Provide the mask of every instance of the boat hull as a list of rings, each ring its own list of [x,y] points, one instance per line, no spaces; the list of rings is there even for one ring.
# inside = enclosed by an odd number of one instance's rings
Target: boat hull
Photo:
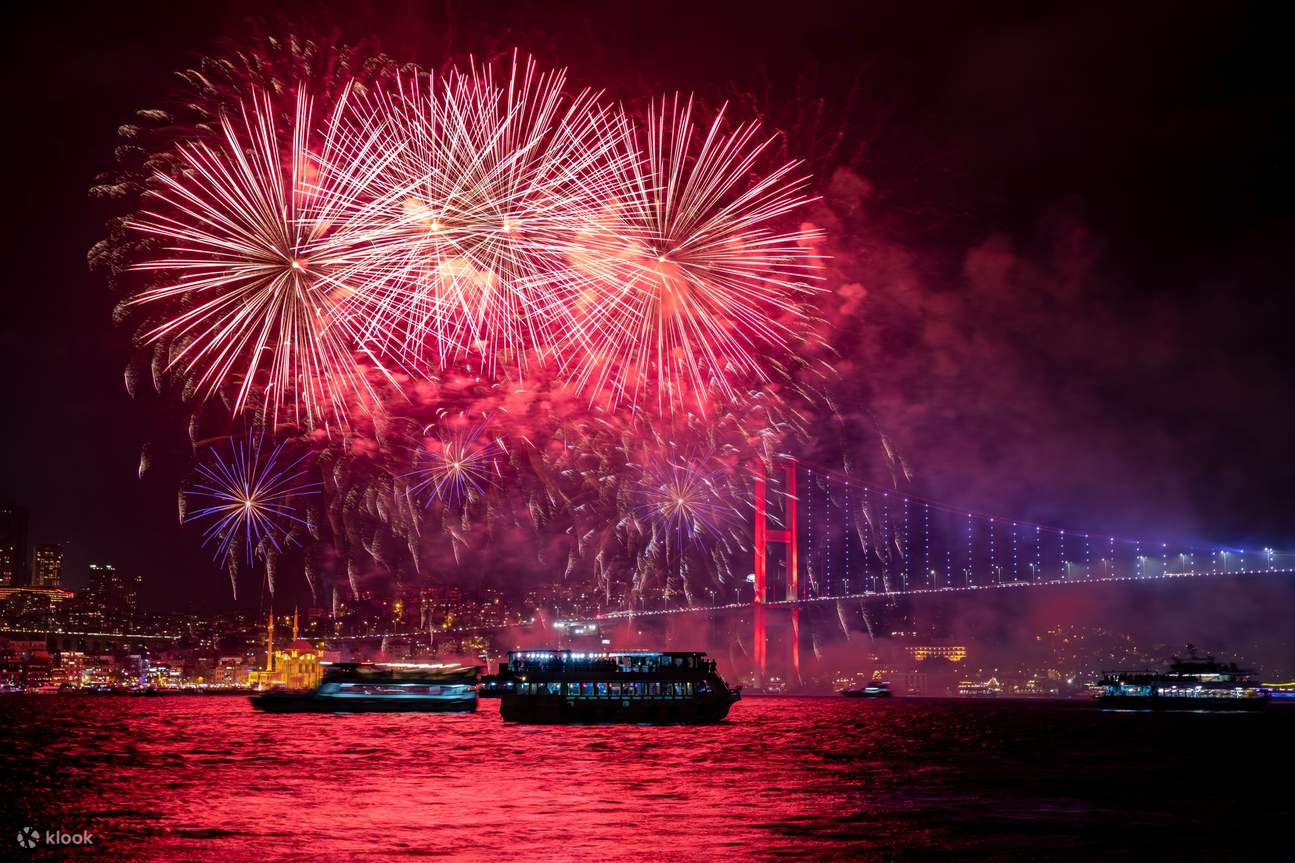
[[[383,696],[338,698],[307,693],[297,694],[266,693],[250,697],[252,707],[265,712],[278,713],[385,713],[408,712],[453,712],[457,713],[476,712],[477,700],[474,696],[470,698],[416,698]]]
[[[501,715],[504,721],[525,724],[712,724],[724,721],[735,698],[656,700],[579,699],[572,700],[561,697],[505,695],[501,696]]]
[[[1097,698],[1098,705],[1104,709],[1127,710],[1187,711],[1254,711],[1264,709],[1268,703],[1266,698],[1220,698],[1198,697],[1189,698],[1152,696],[1108,696],[1104,695]]]

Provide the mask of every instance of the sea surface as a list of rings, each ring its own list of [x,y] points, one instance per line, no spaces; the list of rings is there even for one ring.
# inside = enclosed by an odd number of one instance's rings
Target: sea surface
[[[503,724],[493,700],[471,715],[263,715],[240,697],[7,696],[0,699],[0,860],[92,859],[134,861],[393,861],[423,859],[480,861],[1041,860],[1294,860],[1295,710],[1278,708],[1261,715],[1110,713],[1084,703],[918,699],[748,698],[735,706],[727,723],[708,727],[528,727]],[[92,833],[92,846],[21,848],[15,837],[24,828]]]

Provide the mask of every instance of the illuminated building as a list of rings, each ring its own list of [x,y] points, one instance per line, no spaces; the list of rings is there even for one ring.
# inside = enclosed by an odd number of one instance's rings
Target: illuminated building
[[[27,584],[27,565],[29,516],[26,509],[13,505],[0,505],[0,587],[20,586]]]
[[[52,624],[54,616],[62,604],[73,598],[74,594],[55,588],[15,587],[0,587],[0,622],[10,627],[44,629]]]
[[[33,587],[44,588],[57,588],[61,587],[62,564],[63,560],[61,546],[54,544],[43,544],[34,546],[33,559],[32,578],[31,583]]]
[[[221,656],[217,661],[211,672],[210,681],[211,686],[226,688],[239,688],[249,685],[249,671],[241,656]]]
[[[272,611],[267,622],[266,656],[266,668],[248,673],[248,684],[255,689],[269,689],[281,687],[291,690],[312,690],[319,686],[322,678],[321,652],[308,641],[299,637],[298,616],[294,610],[292,640],[288,648],[276,650],[273,645],[274,633],[274,620]]]
[[[915,661],[920,662],[930,659],[944,659],[950,662],[960,662],[965,660],[967,656],[967,650],[965,646],[954,645],[932,646],[905,646],[905,650]]]
[[[122,631],[132,626],[137,617],[141,578],[137,575],[133,576],[118,572],[113,565],[93,563],[89,567],[90,572],[88,588],[86,592],[92,618],[97,615],[105,631]]]

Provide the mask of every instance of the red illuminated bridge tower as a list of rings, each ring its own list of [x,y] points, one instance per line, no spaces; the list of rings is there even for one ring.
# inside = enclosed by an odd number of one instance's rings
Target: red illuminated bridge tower
[[[754,659],[760,685],[764,684],[767,668],[767,620],[769,548],[772,544],[785,546],[785,600],[797,600],[803,598],[798,571],[797,546],[797,492],[796,481],[797,461],[789,458],[779,458],[771,466],[762,460],[753,461],[755,514],[754,535]],[[775,475],[782,474],[782,527],[770,526],[768,507],[768,486],[770,467]],[[799,606],[793,604],[791,611],[792,676],[799,680]]]

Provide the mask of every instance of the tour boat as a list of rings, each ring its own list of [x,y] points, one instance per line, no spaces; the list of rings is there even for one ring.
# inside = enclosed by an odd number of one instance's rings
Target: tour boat
[[[268,712],[473,712],[477,706],[476,682],[479,667],[453,664],[386,663],[338,663],[327,666],[321,683],[315,690],[300,692],[276,689],[253,695],[250,700],[255,708]]]
[[[1138,671],[1108,672],[1101,681],[1097,700],[1100,706],[1117,709],[1197,710],[1257,710],[1266,706],[1269,699],[1268,691],[1256,683],[1252,673],[1231,664],[1217,663],[1211,655],[1200,659],[1191,650],[1187,659],[1175,658],[1167,671]]]
[[[509,652],[507,665],[497,674],[482,679],[481,695],[501,698],[501,715],[505,721],[538,724],[589,723],[694,724],[721,722],[740,696],[740,688],[730,689],[716,672],[716,663],[701,652],[575,652],[568,650],[529,650]]]

